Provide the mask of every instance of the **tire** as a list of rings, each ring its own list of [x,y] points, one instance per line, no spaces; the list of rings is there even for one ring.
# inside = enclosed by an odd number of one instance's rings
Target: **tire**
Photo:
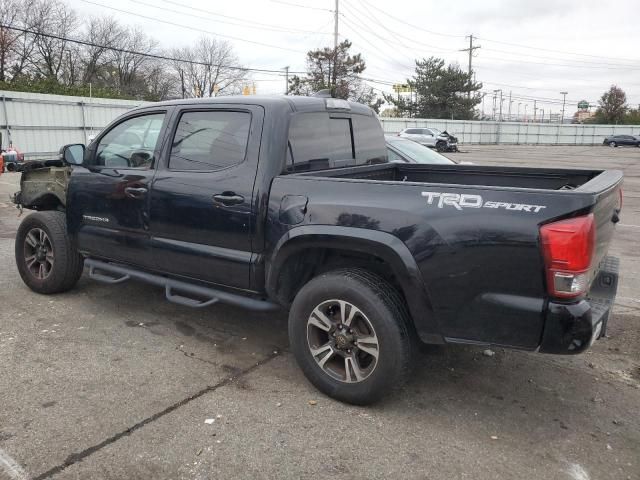
[[[444,152],[447,150],[447,146],[446,143],[441,141],[436,144],[436,150],[439,152]]]
[[[401,296],[389,283],[363,269],[351,268],[328,272],[315,277],[302,287],[295,298],[289,313],[289,336],[291,348],[300,367],[307,378],[314,386],[327,395],[343,402],[360,405],[370,404],[403,385],[408,375],[414,344],[412,340],[409,315]],[[341,324],[342,314],[346,320]]]
[[[612,142],[614,141],[610,142],[609,143],[608,146],[613,148],[617,147],[617,146],[616,142]]]
[[[10,163],[6,165],[6,168],[7,172],[15,172],[16,170],[16,164],[14,163]]]
[[[67,232],[65,212],[55,211],[44,211],[34,213],[26,217],[19,226],[16,237],[15,248],[15,255],[17,267],[20,275],[25,284],[32,290],[38,293],[47,294],[61,293],[74,287],[82,274],[84,261]]]

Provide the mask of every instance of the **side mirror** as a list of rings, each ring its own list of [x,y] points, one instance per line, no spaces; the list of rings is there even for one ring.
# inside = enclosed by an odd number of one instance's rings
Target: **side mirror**
[[[85,145],[81,144],[70,144],[62,147],[60,151],[60,155],[65,164],[70,165],[81,165],[83,164],[85,149]]]

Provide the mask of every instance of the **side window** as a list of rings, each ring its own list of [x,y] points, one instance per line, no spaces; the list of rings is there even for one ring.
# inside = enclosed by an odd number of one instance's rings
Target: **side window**
[[[172,144],[169,160],[169,168],[176,170],[218,170],[241,163],[245,157],[251,121],[251,114],[247,112],[225,111],[194,111],[182,113],[178,123]]]
[[[354,153],[351,120],[347,118],[330,118],[328,113],[318,112],[320,113],[305,113],[297,114],[292,117],[289,133],[289,148],[287,154],[287,171],[305,171],[323,169],[350,165],[354,163]]]
[[[383,130],[379,121],[376,116],[357,115],[353,114],[352,119],[356,158],[356,164],[374,164],[386,162],[386,147]]]
[[[93,165],[114,168],[137,168],[148,169],[153,168],[155,151],[157,147],[159,136],[165,115],[164,113],[157,113],[130,118],[118,124],[101,137],[96,149],[96,154],[93,160]]]

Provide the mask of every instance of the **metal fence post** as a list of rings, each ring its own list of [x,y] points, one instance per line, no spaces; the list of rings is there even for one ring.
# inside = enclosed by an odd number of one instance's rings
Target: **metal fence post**
[[[87,134],[85,112],[85,106],[84,102],[80,101],[79,104],[81,108],[82,116],[82,128],[84,140],[84,141],[85,146],[88,142],[87,141]]]
[[[11,132],[9,120],[8,115],[8,111],[6,105],[6,96],[2,95],[3,110],[5,119],[5,126],[6,128],[8,145],[12,143]]]

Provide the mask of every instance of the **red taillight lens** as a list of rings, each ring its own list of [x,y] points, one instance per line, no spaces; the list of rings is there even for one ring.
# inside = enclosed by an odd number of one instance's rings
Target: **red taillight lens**
[[[573,297],[578,296],[585,292],[588,287],[590,269],[594,251],[595,239],[595,227],[593,213],[585,216],[564,220],[544,225],[540,229],[541,240],[547,276],[547,287],[550,295],[558,297]]]

